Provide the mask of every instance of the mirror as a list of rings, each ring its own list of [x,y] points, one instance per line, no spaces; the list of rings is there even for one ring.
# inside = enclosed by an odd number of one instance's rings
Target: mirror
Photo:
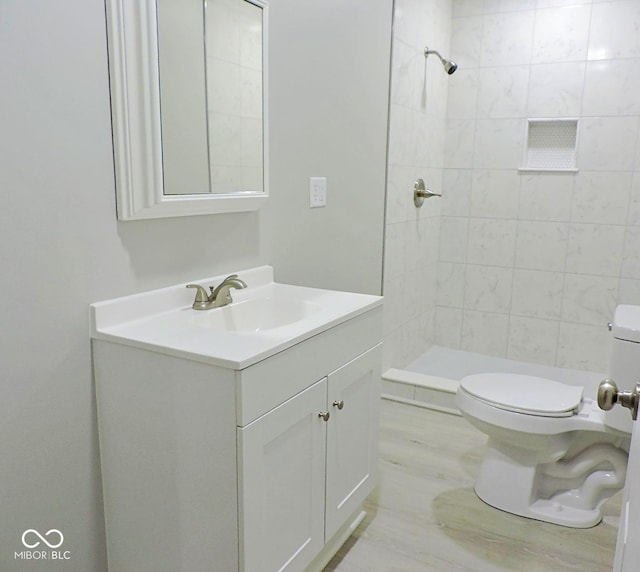
[[[268,189],[266,77],[267,5],[261,0],[107,0],[110,75],[118,215],[119,220],[127,220],[255,210],[268,198]]]

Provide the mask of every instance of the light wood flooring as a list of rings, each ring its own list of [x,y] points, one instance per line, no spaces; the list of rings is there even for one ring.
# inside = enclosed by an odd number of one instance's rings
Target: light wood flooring
[[[324,570],[340,572],[447,572],[462,571],[489,572],[511,570],[521,572],[606,572],[611,571],[617,531],[617,520],[622,494],[618,493],[605,504],[605,520],[595,528],[583,530],[572,529],[522,518],[491,508],[478,499],[473,490],[473,482],[483,454],[486,437],[460,417],[385,400],[381,400],[380,465],[379,486],[366,502],[367,518]]]

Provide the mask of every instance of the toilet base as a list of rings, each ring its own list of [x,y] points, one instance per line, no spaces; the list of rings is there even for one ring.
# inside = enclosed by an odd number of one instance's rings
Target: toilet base
[[[499,506],[503,503],[495,503],[483,498],[483,495],[474,487],[475,492],[480,499],[487,504],[502,511],[531,519],[550,523],[567,527],[584,529],[593,527],[599,524],[602,520],[602,513],[599,509],[588,510],[569,507],[552,500],[538,500],[527,506],[521,506],[519,510],[515,510],[511,507]]]
[[[594,443],[581,449],[582,453],[568,459],[558,450],[549,458],[541,459],[542,455],[537,456],[530,450],[525,451],[507,444],[490,440],[474,489],[479,498],[492,507],[524,517],[573,528],[589,528],[597,525],[602,519],[601,507],[605,500],[623,487],[625,473],[626,453],[610,443]],[[616,470],[609,470],[612,460]]]

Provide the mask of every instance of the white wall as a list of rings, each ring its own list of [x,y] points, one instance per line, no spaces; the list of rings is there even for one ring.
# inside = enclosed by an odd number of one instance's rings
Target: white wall
[[[65,535],[64,549],[71,551],[71,561],[45,564],[48,571],[83,572],[106,570],[101,492],[89,343],[88,306],[91,302],[209,275],[274,261],[281,279],[379,292],[382,225],[382,183],[369,198],[357,181],[377,182],[381,171],[375,138],[386,121],[385,106],[375,94],[371,105],[359,99],[363,92],[385,93],[386,77],[371,70],[387,69],[391,0],[349,2],[350,11],[340,2],[273,0],[272,105],[273,204],[265,212],[118,223],[116,219],[110,120],[104,6],[102,0],[20,1],[4,0],[0,7],[0,187],[4,204],[0,210],[0,314],[2,321],[0,352],[0,570],[34,569],[33,563],[14,561],[14,551],[22,550],[20,536],[28,527],[43,531],[58,527]],[[336,205],[310,214],[305,203],[306,175],[326,175],[335,192],[328,197]],[[309,77],[333,78],[322,90],[298,84],[303,61]],[[371,32],[354,43],[335,13]],[[293,124],[310,123],[317,133],[311,145]],[[329,65],[317,43],[322,37],[324,44],[335,43]],[[301,22],[315,29],[305,42]],[[321,112],[324,125],[307,118]],[[290,53],[284,46],[311,54]],[[352,85],[357,82],[365,82],[360,91]]]
[[[487,2],[455,0],[452,27],[452,56],[461,66],[450,82],[438,276],[436,343],[477,352],[552,365],[598,371],[607,369],[610,336],[606,326],[617,303],[640,303],[640,216],[640,146],[638,142],[640,115],[640,47],[637,30],[640,25],[640,4],[635,0],[567,2],[563,0]],[[577,174],[519,173],[526,117],[580,117]]]
[[[396,0],[394,14],[393,63],[392,68],[387,200],[386,204],[384,273],[385,325],[384,367],[403,367],[427,350],[433,339],[440,211],[441,201],[438,197],[427,199],[419,210],[413,203],[413,184],[420,177],[433,192],[442,192],[447,91],[452,77],[445,73],[439,60],[434,56],[424,57],[424,47],[440,51],[446,58],[449,50],[452,2],[448,0],[417,2],[410,0]]]
[[[263,241],[268,244],[278,279],[307,285],[381,294],[386,145],[392,0],[271,0],[270,5],[270,138],[271,198],[263,210],[264,229]],[[327,177],[327,207],[309,209],[309,177]]]

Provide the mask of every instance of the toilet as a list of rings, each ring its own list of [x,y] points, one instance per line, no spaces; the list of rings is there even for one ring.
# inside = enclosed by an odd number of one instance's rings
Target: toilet
[[[464,417],[475,427],[488,435],[487,449],[474,487],[477,495],[489,505],[510,513],[573,528],[590,528],[602,520],[601,505],[624,485],[632,424],[631,413],[620,406],[606,412],[597,406],[595,389],[526,375],[503,373],[481,373],[462,378],[455,400]],[[633,389],[640,375],[640,306],[621,305],[616,308],[612,325],[613,341],[610,365],[610,377],[624,390]]]

